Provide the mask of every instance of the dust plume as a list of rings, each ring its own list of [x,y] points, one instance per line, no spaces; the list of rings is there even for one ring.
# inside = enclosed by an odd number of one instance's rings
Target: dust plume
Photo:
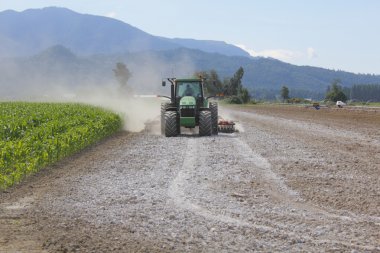
[[[116,112],[124,119],[124,129],[129,131],[136,132],[144,130],[147,124],[154,125],[154,127],[150,126],[150,131],[156,134],[160,134],[159,122],[160,120],[160,105],[163,100],[167,101],[167,99],[157,98],[156,95],[170,95],[170,87],[161,87],[161,82],[164,77],[181,76],[191,76],[195,71],[192,63],[186,55],[178,58],[175,63],[163,62],[152,54],[146,53],[141,55],[135,61],[127,63],[128,68],[132,71],[132,77],[128,82],[129,94],[114,81],[109,84],[90,88],[86,87],[77,93],[79,95],[73,100],[85,103],[103,107]],[[138,95],[148,95],[148,97],[140,96]]]
[[[148,123],[159,120],[160,108],[160,104],[161,100],[158,98],[137,98],[124,94],[117,89],[110,89],[98,88],[86,92],[86,94],[79,94],[74,100],[74,101],[97,106],[111,110],[117,113],[122,117],[124,124],[124,129],[128,131],[137,132],[142,131],[145,127],[147,122]]]
[[[234,121],[235,125],[235,129],[239,132],[243,132],[245,131],[243,126],[242,125],[239,121],[238,117],[232,113],[232,112],[225,108],[219,106],[218,111],[219,117],[225,120],[227,120]]]
[[[0,67],[0,101],[33,101],[56,102],[78,102],[102,107],[118,113],[124,121],[124,129],[130,131],[137,132],[145,129],[147,123],[155,122],[159,126],[159,119],[161,98],[154,97],[154,95],[170,95],[170,87],[161,87],[162,78],[171,77],[190,77],[195,71],[194,64],[185,54],[171,59],[162,59],[153,52],[149,52],[114,56],[96,56],[81,58],[75,55],[67,49],[62,47],[55,47],[46,52],[33,57],[4,59],[3,63]],[[133,75],[128,81],[128,91],[122,89],[114,75],[113,70],[117,62],[124,62]],[[148,98],[137,98],[133,95],[153,95]]]

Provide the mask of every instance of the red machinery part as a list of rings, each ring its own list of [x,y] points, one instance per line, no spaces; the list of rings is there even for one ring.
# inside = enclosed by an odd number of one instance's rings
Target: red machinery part
[[[218,132],[225,133],[231,133],[235,132],[235,123],[233,121],[223,120],[219,120],[218,125]]]
[[[224,120],[219,120],[218,125],[234,125],[236,124],[232,121]]]

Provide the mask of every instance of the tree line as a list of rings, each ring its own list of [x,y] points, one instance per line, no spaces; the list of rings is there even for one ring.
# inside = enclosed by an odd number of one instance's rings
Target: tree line
[[[205,79],[204,83],[205,93],[208,95],[217,95],[228,98],[231,103],[246,103],[250,101],[251,96],[247,88],[244,87],[242,83],[242,79],[244,75],[244,69],[241,67],[239,67],[232,77],[227,77],[221,80],[216,70],[205,71],[201,71],[195,72],[194,76],[201,76]]]
[[[328,87],[326,95],[326,100],[333,101],[345,101],[349,100],[366,102],[369,101],[380,101],[380,84],[357,84],[350,87],[343,87],[339,79],[335,79],[329,87]]]
[[[380,84],[357,84],[350,87],[346,87],[342,86],[340,79],[334,79],[329,86],[328,86],[323,98],[320,93],[317,100],[323,99],[326,101],[333,101],[331,102],[341,101],[346,102],[347,100],[367,102],[368,101],[376,102],[380,101]],[[294,96],[294,93],[289,90],[287,86],[283,86],[279,92],[282,100],[286,101],[290,99],[290,97],[296,98],[297,96]],[[298,96],[299,97],[303,96]]]
[[[324,100],[333,102],[340,101],[346,102],[347,100],[362,101],[364,102],[371,101],[375,102],[380,101],[380,84],[357,84],[350,87],[344,87],[342,84],[340,79],[334,79],[327,88],[326,92],[319,92],[304,90],[296,90],[298,89],[291,90],[286,86],[282,86],[280,90],[252,90],[250,91],[242,85],[242,79],[244,74],[244,70],[241,66],[231,78],[225,78],[221,81],[218,74],[215,70],[198,72],[196,72],[196,76],[201,75],[206,78],[205,85],[206,91],[210,94],[222,94],[235,100],[239,100],[243,103],[248,103],[253,96],[256,99],[271,100],[280,98],[284,101],[288,101],[291,97],[304,99],[305,98],[313,98],[317,100]]]
[[[338,101],[345,101],[350,100],[367,102],[368,101],[380,102],[380,84],[356,84],[351,87],[344,87],[340,79],[334,79],[324,92],[319,92],[307,90],[291,89],[284,85],[282,86],[280,90],[272,89],[253,89],[249,90],[241,83],[244,75],[244,71],[243,67],[239,67],[232,77],[226,77],[222,80],[216,70],[213,69],[208,71],[198,71],[193,74],[197,77],[202,76],[205,81],[205,91],[207,95],[218,95],[229,99],[231,103],[248,103],[252,97],[258,100],[277,100],[290,101],[291,98],[301,98],[302,101],[305,98],[310,98],[315,100]],[[113,69],[115,76],[119,83],[121,88],[127,90],[129,94],[131,90],[127,83],[132,74],[124,63],[118,62],[115,69]]]
[[[360,85],[353,85],[350,89],[348,95],[351,100],[366,101],[380,101],[380,84],[364,84]]]

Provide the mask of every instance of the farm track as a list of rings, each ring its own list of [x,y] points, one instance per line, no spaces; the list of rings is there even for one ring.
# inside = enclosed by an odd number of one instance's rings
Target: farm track
[[[380,115],[371,113],[365,114],[352,111],[324,110],[317,111],[309,108],[275,108],[262,106],[249,108],[232,108],[222,111],[226,118],[233,118],[239,122],[239,133],[200,138],[186,133],[176,138],[165,138],[146,131],[139,133],[121,133],[99,144],[57,164],[0,195],[0,252],[111,252],[192,252],[311,251],[355,251],[380,252],[380,134],[378,130]]]

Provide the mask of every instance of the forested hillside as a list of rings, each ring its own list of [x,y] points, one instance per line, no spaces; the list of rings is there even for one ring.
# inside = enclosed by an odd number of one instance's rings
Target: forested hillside
[[[125,63],[132,72],[131,84],[135,90],[147,93],[155,93],[159,91],[159,84],[162,78],[174,76],[179,77],[192,75],[197,71],[208,71],[214,69],[219,75],[221,79],[232,76],[242,66],[244,70],[243,85],[250,91],[253,97],[272,99],[279,94],[281,86],[287,86],[290,90],[290,96],[318,99],[323,98],[327,88],[333,80],[338,79],[343,87],[349,87],[360,84],[373,84],[380,83],[380,76],[358,74],[312,67],[291,65],[277,60],[265,58],[253,58],[224,55],[183,48],[179,49],[108,55],[97,55],[86,57],[79,57],[70,50],[62,46],[55,46],[31,57],[3,59],[0,69],[0,85],[3,89],[3,94],[16,95],[23,92],[31,94],[36,86],[43,90],[56,87],[69,87],[72,92],[84,86],[103,86],[116,82],[112,70],[118,61]]]

